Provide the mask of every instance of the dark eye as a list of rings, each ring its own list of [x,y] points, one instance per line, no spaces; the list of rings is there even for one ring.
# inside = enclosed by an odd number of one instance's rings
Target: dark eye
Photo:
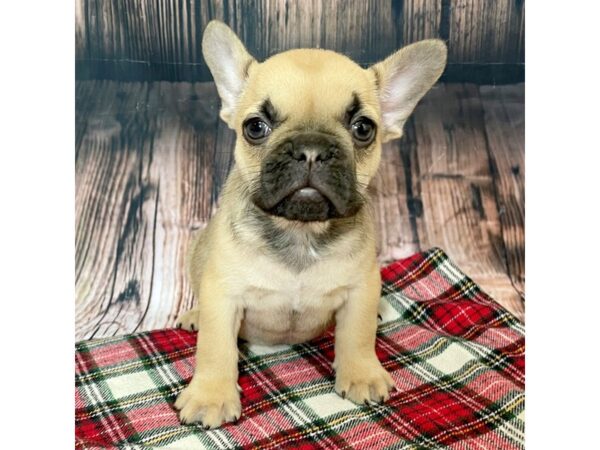
[[[360,146],[365,146],[369,144],[373,141],[375,134],[375,124],[369,119],[365,117],[361,117],[352,123],[351,128],[351,132],[354,139],[356,143]]]
[[[269,125],[264,121],[259,118],[251,118],[246,121],[243,125],[243,132],[244,136],[249,143],[254,144],[261,144],[272,131]]]

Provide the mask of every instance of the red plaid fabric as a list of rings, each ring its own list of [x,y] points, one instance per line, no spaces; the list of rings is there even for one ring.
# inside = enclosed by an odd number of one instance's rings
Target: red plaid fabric
[[[241,344],[239,366],[243,413],[238,423],[207,431],[196,425],[181,425],[173,406],[176,397],[193,375],[196,333],[172,329],[160,330],[121,337],[81,342],[76,345],[76,449],[116,448],[133,449],[166,448],[174,449],[279,448],[309,449],[322,448],[388,449],[524,449],[524,330],[519,321],[487,296],[437,248],[391,264],[382,269],[383,294],[380,306],[381,319],[376,347],[379,358],[396,381],[398,389],[384,405],[358,406],[334,393],[333,352],[333,333],[302,345],[269,347]]]

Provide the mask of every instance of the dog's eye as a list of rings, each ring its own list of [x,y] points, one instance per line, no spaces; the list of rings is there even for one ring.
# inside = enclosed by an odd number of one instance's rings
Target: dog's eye
[[[365,117],[361,117],[352,123],[351,128],[351,132],[354,139],[358,146],[365,146],[370,144],[373,140],[375,136],[375,124],[369,119]]]
[[[243,126],[243,132],[244,136],[249,143],[254,144],[259,144],[265,141],[268,136],[272,131],[269,125],[264,121],[259,118],[251,118],[246,121]]]

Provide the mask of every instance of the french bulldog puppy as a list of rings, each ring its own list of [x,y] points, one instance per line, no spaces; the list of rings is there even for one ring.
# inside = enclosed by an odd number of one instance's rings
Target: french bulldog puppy
[[[213,75],[222,104],[219,116],[236,132],[235,163],[225,183],[218,210],[206,228],[193,239],[188,256],[188,276],[198,304],[179,318],[177,324],[188,330],[198,330],[195,373],[189,385],[179,394],[175,404],[183,423],[201,423],[207,430],[238,419],[242,415],[238,384],[238,337],[256,344],[295,344],[314,339],[335,323],[335,392],[358,404],[386,401],[395,383],[376,357],[375,344],[381,281],[376,255],[373,215],[369,210],[367,187],[379,166],[382,143],[402,136],[403,125],[418,102],[439,78],[446,64],[446,46],[441,40],[425,40],[402,48],[383,61],[365,69],[341,54],[322,49],[296,49],[277,54],[260,63],[253,58],[230,28],[214,20],[205,29],[202,44],[203,55]]]

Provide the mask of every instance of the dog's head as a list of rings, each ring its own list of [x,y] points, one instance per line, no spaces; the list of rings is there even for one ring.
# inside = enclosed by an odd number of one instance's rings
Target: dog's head
[[[441,75],[446,61],[446,47],[441,40],[426,40],[405,47],[374,66],[364,69],[345,56],[331,51],[315,49],[298,49],[276,54],[260,64],[253,58],[230,28],[220,22],[211,21],[205,30],[202,45],[204,57],[214,77],[222,102],[221,117],[237,134],[235,153],[236,164],[255,205],[269,214],[294,221],[311,222],[352,216],[360,210],[366,197],[366,189],[379,165],[382,143],[401,136],[404,123],[420,99]]]

